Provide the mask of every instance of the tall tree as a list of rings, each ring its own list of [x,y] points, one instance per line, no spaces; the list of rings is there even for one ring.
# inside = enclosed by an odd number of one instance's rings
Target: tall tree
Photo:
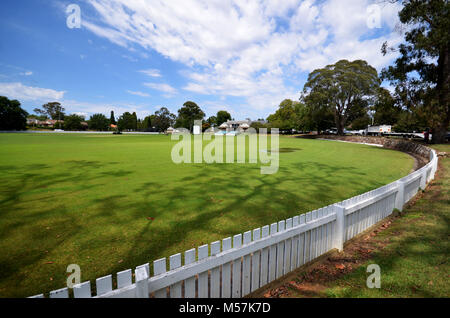
[[[36,108],[35,107],[34,112],[41,115],[46,115],[52,119],[55,120],[64,120],[65,114],[65,110],[61,105],[59,102],[49,102],[51,103],[43,104],[42,109]]]
[[[90,129],[96,130],[99,131],[107,131],[109,130],[110,122],[105,115],[101,114],[95,114],[91,116],[89,120],[89,125]]]
[[[295,107],[298,102],[295,102],[289,99],[286,99],[281,102],[277,111],[273,114],[268,117],[267,120],[269,123],[271,128],[278,128],[283,130],[287,130],[295,128],[297,120],[296,116]]]
[[[192,131],[195,119],[196,120],[202,120],[205,116],[205,114],[197,104],[193,102],[189,101],[188,101],[182,105],[184,106],[178,110],[178,117],[175,124],[177,128],[180,127],[188,129]]]
[[[217,112],[216,120],[216,124],[219,126],[225,122],[226,122],[232,118],[230,113],[226,111],[222,110]]]
[[[152,123],[153,127],[160,132],[163,132],[167,130],[167,129],[175,124],[176,117],[175,114],[171,113],[166,107],[162,107],[160,110],[156,111],[153,120],[152,118]]]
[[[125,112],[119,118],[117,123],[119,132],[120,131],[129,130],[133,130],[135,126],[134,117],[131,113],[127,112]]]
[[[16,100],[10,100],[6,97],[0,95],[0,130],[26,130],[26,125],[28,113],[22,108],[20,102]]]
[[[71,114],[73,115],[65,116],[64,121],[64,129],[70,131],[77,131],[82,129],[83,128],[81,122],[84,121],[84,117],[75,114]]]
[[[110,124],[112,125],[116,125],[117,123],[115,118],[114,111],[111,111],[110,120]]]
[[[382,71],[382,78],[390,81],[396,88],[397,94],[412,112],[421,111],[427,114],[428,122],[432,129],[432,141],[438,143],[445,142],[446,133],[450,123],[449,93],[450,89],[450,60],[449,56],[450,34],[450,4],[448,0],[402,0],[403,8],[399,13],[400,21],[410,28],[405,34],[405,43],[400,44],[398,48],[400,56],[393,65]],[[388,43],[383,43],[382,54],[397,50],[389,47]]]
[[[211,116],[207,119],[207,123],[211,124],[209,125],[212,126],[217,126],[218,120],[217,122],[217,117],[215,116]]]
[[[302,94],[300,101],[295,108],[297,120],[297,128],[302,131],[311,131],[315,130],[319,133],[334,126],[334,116],[333,110],[329,107],[328,103],[328,99],[324,98],[320,95],[311,95],[307,98]]]
[[[133,130],[137,130],[138,122],[138,120],[136,112],[133,112],[132,117],[132,128]]]
[[[380,88],[374,104],[372,107],[373,115],[373,121],[375,125],[380,125],[384,124],[391,125],[395,125],[397,122],[402,111],[402,107],[396,101],[388,90],[384,88]]]
[[[326,104],[333,111],[338,134],[342,135],[348,118],[351,113],[356,100],[364,100],[372,98],[378,90],[380,83],[376,69],[369,65],[366,61],[360,60],[351,61],[341,60],[333,65],[329,65],[322,69],[318,69],[309,74],[307,82],[304,87],[303,93],[307,102],[310,99],[317,99]]]

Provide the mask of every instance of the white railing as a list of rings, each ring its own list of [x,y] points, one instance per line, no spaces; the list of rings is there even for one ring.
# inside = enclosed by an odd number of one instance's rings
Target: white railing
[[[404,205],[417,193],[420,188],[425,189],[427,183],[433,179],[437,169],[438,159],[435,151],[431,150],[429,163],[420,169],[399,180],[379,188],[332,205],[259,228],[218,241],[184,252],[184,264],[182,264],[182,254],[177,254],[170,256],[168,265],[165,258],[154,261],[152,277],[150,273],[150,264],[145,264],[137,267],[134,272],[134,283],[131,269],[117,273],[117,289],[112,288],[112,275],[96,279],[96,296],[93,295],[89,281],[73,287],[73,298],[124,298],[149,297],[164,298],[168,297],[203,298],[236,298],[245,296],[333,249],[343,250],[344,243],[391,214],[395,208],[401,211]],[[50,292],[50,298],[69,298],[69,288],[65,288]],[[44,298],[43,293],[32,298]]]

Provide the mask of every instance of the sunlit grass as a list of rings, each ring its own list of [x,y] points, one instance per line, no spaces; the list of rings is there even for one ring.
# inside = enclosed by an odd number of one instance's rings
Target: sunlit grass
[[[72,263],[81,265],[83,281],[114,273],[242,232],[306,212],[350,197],[378,187],[406,175],[413,168],[413,159],[404,153],[368,146],[327,141],[280,137],[280,148],[294,150],[280,152],[280,167],[278,173],[271,175],[262,175],[258,164],[174,164],[171,159],[171,150],[176,141],[171,141],[169,136],[0,134],[0,297],[24,297],[64,287],[67,275],[66,267]]]

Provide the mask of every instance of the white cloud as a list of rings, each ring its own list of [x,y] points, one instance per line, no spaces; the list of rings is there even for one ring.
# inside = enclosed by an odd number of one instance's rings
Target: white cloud
[[[370,29],[367,24],[368,16],[367,8],[375,2],[371,0],[335,0],[317,1],[311,0],[255,1],[221,0],[155,0],[150,3],[142,0],[92,0],[90,2],[98,15],[96,19],[87,17],[82,24],[92,32],[130,50],[140,47],[145,50],[154,50],[163,56],[187,66],[183,73],[189,79],[183,90],[206,95],[244,97],[252,111],[274,109],[284,97],[298,98],[301,87],[292,87],[293,80],[288,75],[303,73],[334,63],[341,59],[364,59],[379,70],[390,63],[395,57],[382,55],[380,49],[384,40],[397,45],[403,37],[392,30],[398,21],[399,4],[380,4],[382,26],[392,31]],[[177,89],[167,84],[145,83],[149,87],[172,95],[177,93]],[[152,77],[160,77],[159,70],[140,71]]]
[[[20,75],[25,76],[29,76],[33,75],[33,72],[31,71],[28,71],[20,73]]]
[[[145,70],[140,70],[139,72],[144,74],[150,77],[161,77],[160,71],[156,69],[149,69]]]
[[[150,95],[146,93],[138,91],[133,91],[127,90],[128,93],[134,95],[142,97],[149,97]]]
[[[12,83],[0,83],[0,95],[6,96],[10,98],[27,101],[48,101],[52,100],[56,101],[60,100],[64,97],[65,91],[58,91],[51,89],[35,87],[28,86],[21,84],[23,83],[16,82]]]
[[[166,93],[166,94],[171,95],[177,94],[178,90],[168,84],[162,83],[143,83],[143,85],[155,90]]]

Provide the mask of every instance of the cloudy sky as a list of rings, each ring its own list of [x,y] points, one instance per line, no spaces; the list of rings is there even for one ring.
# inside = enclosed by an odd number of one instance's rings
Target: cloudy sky
[[[265,118],[276,109],[278,104],[285,98],[298,99],[309,72],[344,59],[364,59],[380,71],[395,59],[395,55],[383,56],[380,51],[383,41],[395,45],[402,41],[398,18],[399,5],[369,0],[181,0],[74,0],[64,1],[42,0],[1,0],[0,8],[0,94],[20,101],[29,112],[49,101],[60,101],[69,113],[91,114],[100,112],[108,115],[112,109],[118,115],[125,111],[136,111],[140,117],[153,113],[163,105],[175,113],[186,100],[194,101],[210,116],[221,110],[228,110],[235,119]],[[66,11],[70,4],[79,5],[81,21],[80,28],[70,28],[74,11]]]

